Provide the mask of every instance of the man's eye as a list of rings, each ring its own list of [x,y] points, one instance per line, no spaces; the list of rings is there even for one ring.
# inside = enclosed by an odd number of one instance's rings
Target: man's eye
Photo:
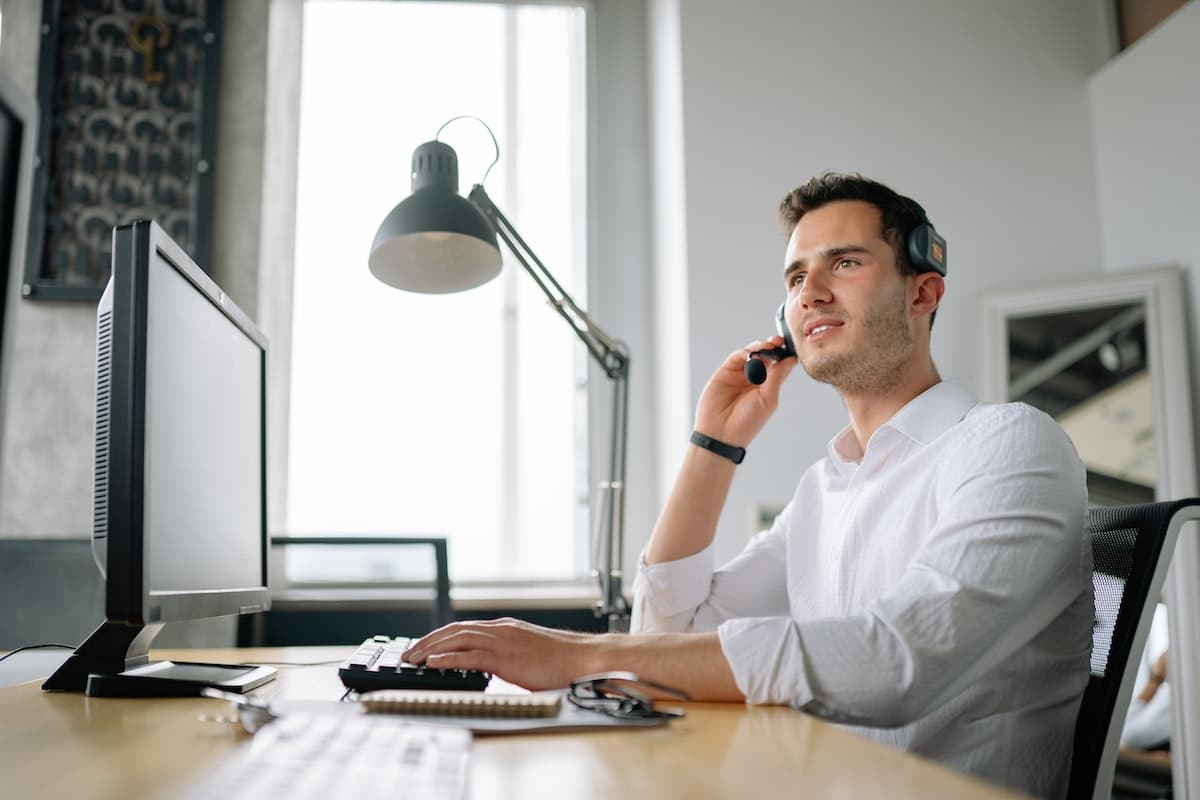
[[[837,268],[841,269],[850,268],[854,266],[856,262],[850,259],[842,259],[837,262]]]
[[[805,277],[805,273],[796,273],[790,278],[789,285],[793,287],[797,287],[803,285]]]

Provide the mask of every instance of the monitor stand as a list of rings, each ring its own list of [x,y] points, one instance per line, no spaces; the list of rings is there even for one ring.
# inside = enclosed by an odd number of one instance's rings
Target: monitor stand
[[[88,696],[193,696],[210,686],[234,692],[242,693],[274,679],[277,671],[272,667],[163,661],[151,662],[148,657],[150,643],[163,627],[161,623],[139,626],[107,622],[101,624],[43,684],[41,689],[49,691],[85,691]]]

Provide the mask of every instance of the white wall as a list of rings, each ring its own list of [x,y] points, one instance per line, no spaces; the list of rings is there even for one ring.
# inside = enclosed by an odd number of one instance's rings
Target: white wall
[[[1102,264],[1107,272],[1171,262],[1185,267],[1189,293],[1188,316],[1195,321],[1199,312],[1194,271],[1200,266],[1200,63],[1196,48],[1200,38],[1200,4],[1190,3],[1101,69],[1089,83],[1102,231]],[[1200,340],[1195,322],[1191,326],[1191,353],[1200,353]],[[1192,399],[1200,399],[1200,370],[1193,370]]]
[[[1196,273],[1200,266],[1200,74],[1196,43],[1200,41],[1200,3],[1189,3],[1099,71],[1089,84],[1093,125],[1099,203],[1103,232],[1102,260],[1105,270],[1114,272],[1154,264],[1172,263],[1183,266],[1186,290],[1185,303],[1193,365],[1200,350]],[[1200,797],[1200,681],[1195,679],[1200,658],[1200,635],[1196,634],[1200,593],[1195,576],[1200,575],[1200,542],[1194,525],[1184,529],[1176,547],[1168,580],[1171,634],[1169,674],[1183,677],[1172,682],[1176,796]],[[1190,377],[1192,406],[1200,408],[1200,371],[1193,366]],[[1188,376],[1166,376],[1168,393],[1187,385]],[[1177,497],[1197,493],[1194,477],[1191,486],[1172,487]]]
[[[902,3],[808,0],[687,0],[677,3],[682,107],[683,174],[679,177],[685,240],[677,247],[688,259],[685,295],[688,346],[676,356],[686,358],[687,410],[664,412],[661,440],[675,444],[659,458],[674,465],[682,455],[695,400],[714,367],[732,350],[772,332],[771,314],[782,297],[783,240],[774,212],[786,191],[826,169],[856,171],[884,181],[921,202],[948,243],[948,291],[934,328],[934,357],[943,375],[975,384],[977,293],[1021,282],[1100,272],[1100,229],[1092,155],[1086,80],[1108,58],[1108,6],[1099,0],[912,0]],[[786,388],[780,410],[747,452],[718,531],[718,559],[731,556],[745,543],[753,504],[786,502],[802,469],[823,454],[825,443],[846,421],[834,391],[812,382],[797,369]],[[658,396],[672,399],[675,387],[663,387]],[[652,24],[652,36],[670,27]]]

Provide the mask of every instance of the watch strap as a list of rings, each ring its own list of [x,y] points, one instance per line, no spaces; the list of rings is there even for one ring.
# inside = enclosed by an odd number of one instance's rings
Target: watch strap
[[[733,446],[694,430],[689,438],[691,443],[718,455],[728,459],[736,464],[742,463],[746,452],[745,448]]]

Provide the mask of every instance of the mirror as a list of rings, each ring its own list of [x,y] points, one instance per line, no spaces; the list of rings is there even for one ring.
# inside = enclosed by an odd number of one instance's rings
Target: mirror
[[[1197,494],[1190,372],[1183,272],[1175,266],[1113,273],[1063,284],[986,294],[981,297],[980,399],[996,402],[1019,400],[1049,412],[1069,434],[1087,470],[1090,505],[1114,505],[1184,498]],[[1173,779],[1178,792],[1196,781],[1187,764],[1200,746],[1200,638],[1200,543],[1193,525],[1182,529],[1163,591],[1168,610],[1169,650],[1168,680],[1171,684]]]
[[[1051,414],[1071,437],[1087,470],[1088,499],[1091,505],[1116,505],[1154,501],[1157,481],[1154,440],[1155,421],[1150,370],[1146,354],[1145,305],[1141,302],[1009,317],[1006,324],[1008,361],[1006,399],[1024,402]]]

